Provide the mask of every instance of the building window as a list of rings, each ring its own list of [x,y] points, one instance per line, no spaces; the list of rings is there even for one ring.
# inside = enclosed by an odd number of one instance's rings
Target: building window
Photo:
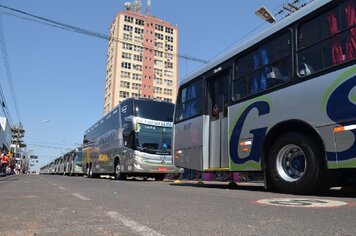
[[[138,61],[142,62],[142,55],[134,55],[133,59],[136,61]]]
[[[163,52],[161,51],[155,50],[155,51],[154,55],[159,57],[163,57]]]
[[[140,19],[136,19],[135,23],[138,25],[144,26],[144,21]]]
[[[123,35],[123,40],[128,41],[132,41],[132,35],[125,33]]]
[[[172,102],[172,99],[166,98],[164,98],[164,101],[168,102]]]
[[[156,39],[163,40],[164,39],[163,34],[157,33],[155,33],[155,35]]]
[[[127,59],[131,60],[131,54],[129,53],[122,52],[122,57],[123,59]]]
[[[173,78],[173,72],[171,71],[165,70],[164,73],[165,78],[166,77]]]
[[[134,69],[138,71],[142,71],[142,65],[134,64],[133,66],[133,70]]]
[[[153,92],[156,94],[162,94],[162,88],[158,87],[153,87]]]
[[[135,27],[135,33],[139,34],[143,34],[144,33],[144,29],[139,28]]]
[[[172,86],[173,85],[173,81],[172,80],[164,79],[164,83],[168,86]]]
[[[155,47],[160,48],[162,49],[163,47],[163,43],[161,42],[155,42]]]
[[[154,68],[154,72],[155,76],[159,76],[162,77],[162,73],[163,74],[161,69]]]
[[[169,60],[172,60],[173,58],[173,54],[169,53],[165,53],[165,58]]]
[[[141,84],[137,83],[132,83],[132,89],[139,90],[141,90]]]
[[[171,62],[167,62],[166,60],[165,65],[165,69],[173,69],[173,63]]]
[[[154,78],[154,83],[157,84],[161,85],[162,83],[162,79],[160,78]]]
[[[173,34],[173,29],[168,27],[166,27],[165,30],[166,34],[167,33]]]
[[[164,89],[164,94],[167,95],[172,95],[172,89]]]
[[[121,72],[121,78],[128,79],[130,79],[130,72],[122,71]]]
[[[122,62],[121,65],[122,68],[131,69],[131,63],[126,62]]]
[[[135,98],[139,98],[140,96],[140,94],[138,93],[132,93],[132,97]]]
[[[124,17],[124,21],[131,23],[133,23],[133,19],[135,18],[128,16],[125,15]]]
[[[165,37],[165,41],[166,40],[169,42],[173,42],[173,37],[171,36],[166,35]]]
[[[121,98],[125,98],[129,97],[129,92],[124,91],[120,91],[119,93],[119,97]]]
[[[132,75],[132,79],[135,80],[141,81],[142,79],[142,75],[141,74],[137,74],[133,73]]]
[[[139,53],[143,53],[143,47],[137,46],[135,45],[133,48],[134,51]]]
[[[134,40],[136,43],[142,43],[143,41],[143,35],[138,35],[140,36],[135,35]]]
[[[173,51],[173,45],[167,44],[165,44],[165,50],[168,51]]]
[[[120,87],[123,88],[130,88],[130,83],[125,81],[121,81],[120,83]]]
[[[126,25],[124,25],[124,30],[127,31],[131,32],[132,30],[133,32],[133,27],[129,25],[124,24]]]
[[[155,27],[155,29],[159,31],[163,31],[164,29],[165,28],[161,25],[156,24]]]
[[[154,65],[159,66],[163,66],[163,61],[161,60],[155,59],[154,61]]]
[[[124,46],[122,48],[126,50],[132,50],[132,44],[126,43],[121,44]]]

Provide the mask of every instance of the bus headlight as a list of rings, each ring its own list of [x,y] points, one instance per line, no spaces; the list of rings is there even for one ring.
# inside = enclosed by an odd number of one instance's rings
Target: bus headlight
[[[136,158],[135,159],[140,162],[144,161],[142,160],[144,159],[140,156],[136,156]]]

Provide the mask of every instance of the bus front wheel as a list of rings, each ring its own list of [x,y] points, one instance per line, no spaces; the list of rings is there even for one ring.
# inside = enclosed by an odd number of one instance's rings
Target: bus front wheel
[[[303,133],[291,132],[278,137],[269,151],[268,160],[268,171],[267,169],[268,176],[273,188],[285,193],[302,194],[307,194],[321,190],[321,183],[325,172],[322,160],[322,156],[317,143]]]
[[[93,173],[92,166],[91,163],[87,169],[87,177],[89,178],[93,178]]]
[[[121,166],[119,161],[118,158],[115,162],[114,176],[116,180],[124,180],[126,179],[126,175],[121,172]]]

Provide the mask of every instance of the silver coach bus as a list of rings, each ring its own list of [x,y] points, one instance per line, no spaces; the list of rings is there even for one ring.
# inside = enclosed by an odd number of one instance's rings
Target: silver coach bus
[[[72,150],[64,155],[65,159],[65,174],[71,175],[83,175],[82,162],[82,147],[79,147]]]
[[[355,18],[356,0],[316,0],[277,23],[251,40],[240,45],[225,56],[211,63],[183,81],[179,88],[176,105],[173,132],[173,141],[174,161],[175,166],[202,171],[259,171],[265,174],[266,187],[288,193],[303,194],[325,189],[335,184],[337,180],[347,180],[355,186],[356,172],[356,33]]]
[[[85,132],[83,144],[83,170],[89,178],[107,174],[114,175],[116,179],[124,179],[128,176],[139,176],[152,177],[158,180],[163,180],[166,174],[179,174],[180,170],[173,165],[171,150],[172,123],[174,104],[166,102],[143,99],[136,99],[130,98],[123,101],[109,113]]]

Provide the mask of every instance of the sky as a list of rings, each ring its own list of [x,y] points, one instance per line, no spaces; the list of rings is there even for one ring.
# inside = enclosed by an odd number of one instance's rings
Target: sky
[[[5,14],[10,11],[0,8],[0,13],[14,92],[20,117],[17,115],[2,57],[0,57],[0,84],[5,95],[7,105],[10,111],[13,123],[21,122],[26,132],[24,140],[27,145],[27,150],[39,157],[39,161],[32,169],[37,169],[70,150],[81,144],[85,130],[102,117],[103,112],[105,77],[108,41],[52,27]],[[152,0],[151,15],[177,25],[179,30],[179,40],[178,53],[207,60],[214,60],[217,56],[225,53],[232,46],[255,35],[270,26],[253,13],[261,6],[266,6],[273,14],[279,11],[285,0]],[[118,11],[124,10],[125,1],[121,0],[0,0],[0,4],[36,15],[104,34],[108,34],[109,27]],[[203,65],[198,63],[179,59],[179,81]],[[146,6],[146,1],[142,0],[142,5]]]

